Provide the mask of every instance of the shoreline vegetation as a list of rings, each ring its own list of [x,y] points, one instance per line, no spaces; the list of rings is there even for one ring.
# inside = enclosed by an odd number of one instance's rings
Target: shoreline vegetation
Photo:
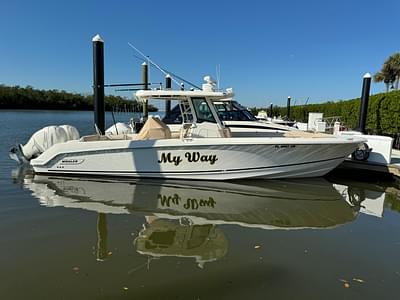
[[[77,93],[73,93],[62,90],[43,90],[35,89],[30,86],[25,87],[0,85],[0,109],[22,109],[45,110],[75,110],[80,111],[93,110],[93,95],[84,95]],[[138,112],[142,111],[142,104],[134,100],[129,100],[120,96],[106,95],[105,98],[105,111],[123,111]],[[152,105],[148,105],[149,112],[156,112],[158,109]]]
[[[93,110],[93,96],[68,92],[61,90],[43,90],[35,89],[30,86],[25,87],[0,85],[0,109],[13,109],[54,110],[67,110],[88,111]],[[400,91],[391,91],[393,92],[375,94],[370,96],[369,103],[367,121],[367,128],[370,134],[374,134],[389,135],[393,137],[400,137]],[[360,106],[360,98],[347,100],[331,101],[323,103],[291,106],[291,119],[302,122],[307,122],[309,112],[319,112],[324,114],[324,117],[331,117],[338,116],[347,128],[357,128],[358,118]],[[119,111],[142,112],[142,104],[134,100],[129,100],[119,96],[109,95],[105,97],[105,107],[106,111]],[[273,116],[286,116],[286,107],[273,106]],[[250,110],[256,115],[261,109],[270,112],[269,108],[254,108]],[[156,112],[157,108],[149,104],[149,112]]]
[[[395,136],[400,134],[400,91],[391,91],[393,92],[375,94],[369,97],[367,121],[367,129],[370,134],[375,134]],[[323,113],[325,117],[340,117],[341,122],[349,129],[358,127],[358,122],[360,106],[360,98],[354,98],[356,99],[334,101],[330,101],[323,103],[291,106],[290,111],[290,119],[302,122],[308,122],[308,113],[313,112]],[[287,116],[287,106],[273,106],[273,116]],[[261,110],[266,110],[270,115],[270,108],[253,108],[252,112],[256,114]]]

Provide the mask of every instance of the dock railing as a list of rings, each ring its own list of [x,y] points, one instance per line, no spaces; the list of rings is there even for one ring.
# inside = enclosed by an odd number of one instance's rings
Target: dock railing
[[[326,130],[329,130],[334,128],[334,124],[337,122],[341,122],[339,123],[342,124],[341,120],[341,116],[333,116],[331,117],[325,117],[322,119],[325,123],[326,121]]]

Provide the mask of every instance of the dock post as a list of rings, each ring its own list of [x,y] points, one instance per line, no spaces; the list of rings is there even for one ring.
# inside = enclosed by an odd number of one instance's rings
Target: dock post
[[[106,214],[104,213],[98,213],[97,224],[97,236],[96,257],[99,262],[100,261],[104,260],[108,255],[107,244],[107,237],[108,233],[107,226],[107,221]]]
[[[287,119],[290,120],[290,106],[291,98],[292,97],[288,96],[287,101]]]
[[[172,86],[172,82],[171,77],[168,73],[165,78],[165,86],[166,90],[170,90]],[[165,105],[165,112],[166,114],[170,113],[171,109],[171,100],[166,100]]]
[[[270,116],[272,120],[273,118],[273,105],[271,102],[270,107]]]
[[[142,65],[142,76],[143,88],[144,90],[148,90],[149,85],[148,80],[148,66],[146,62],[143,62]],[[143,117],[144,121],[146,121],[148,117],[148,100],[145,100],[143,104]]]
[[[364,134],[366,134],[366,123],[368,111],[368,106],[370,90],[371,81],[371,77],[370,73],[366,73],[363,77],[363,82],[361,100],[360,106],[359,117],[358,130]]]
[[[100,133],[104,134],[105,130],[105,114],[104,91],[104,42],[98,33],[96,36],[92,38],[93,50],[93,80],[94,102],[94,122],[97,129]]]

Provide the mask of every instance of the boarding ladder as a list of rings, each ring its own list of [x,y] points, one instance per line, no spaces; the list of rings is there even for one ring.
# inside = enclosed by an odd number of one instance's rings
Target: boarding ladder
[[[179,103],[182,116],[182,122],[181,138],[192,138],[193,129],[195,125],[194,124],[193,122],[194,118],[192,110],[190,104],[188,100],[183,100]]]

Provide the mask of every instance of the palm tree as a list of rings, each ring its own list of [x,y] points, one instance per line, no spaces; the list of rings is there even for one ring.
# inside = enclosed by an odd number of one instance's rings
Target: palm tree
[[[389,80],[387,80],[383,72],[382,71],[378,71],[380,72],[375,73],[373,77],[374,82],[382,82],[382,80],[385,84],[386,88],[386,93],[390,92],[389,91],[390,84]]]
[[[395,90],[398,90],[399,83],[400,77],[400,53],[396,53],[392,55],[391,55],[388,60],[387,59],[389,65],[392,70],[392,74],[394,78],[393,81],[393,86]]]
[[[374,82],[384,82],[386,87],[386,92],[389,92],[390,85],[393,84],[394,80],[393,71],[390,65],[386,61],[382,67],[380,71],[375,74],[374,74],[373,78]]]
[[[396,53],[392,55],[391,55],[384,63],[380,71],[375,74],[374,75],[374,81],[377,82],[384,82],[386,86],[386,92],[390,91],[389,90],[390,84],[394,90],[398,90],[399,83],[400,79],[400,53]]]

